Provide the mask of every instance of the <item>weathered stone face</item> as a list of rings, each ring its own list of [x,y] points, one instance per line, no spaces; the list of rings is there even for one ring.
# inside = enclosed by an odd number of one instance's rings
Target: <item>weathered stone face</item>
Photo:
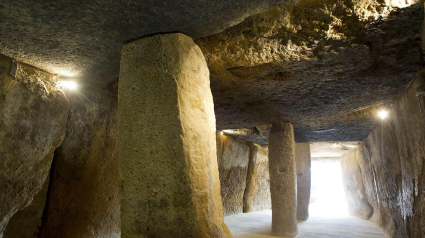
[[[373,207],[373,213],[370,220],[378,224],[392,237],[421,237],[425,235],[424,225],[425,203],[425,195],[423,189],[424,185],[423,160],[425,156],[425,150],[423,144],[425,140],[425,118],[420,113],[419,104],[416,94],[416,88],[425,83],[425,75],[422,70],[410,85],[404,95],[385,108],[389,111],[389,117],[379,122],[366,139],[362,142],[359,153],[361,174],[368,203]],[[351,192],[351,199],[358,199],[357,194]],[[352,176],[358,175],[356,171],[347,171]]]
[[[47,190],[48,192],[50,178],[48,177],[44,183],[41,190],[34,196],[30,205],[26,207],[22,210],[15,213],[9,221],[4,231],[2,238],[38,238],[39,236],[40,228],[42,224],[42,218],[46,203],[47,195]]]
[[[214,108],[209,83],[209,72],[203,55],[198,46],[194,44],[192,39],[182,34],[166,34],[141,39],[126,45],[123,49],[122,54],[119,88],[120,167],[121,181],[121,193],[120,191],[122,238],[147,236],[152,237],[232,237],[223,220],[223,215],[217,163]]]
[[[250,151],[249,164],[247,178],[247,183],[243,201],[244,203],[244,212],[250,212],[266,210],[271,208],[270,181],[269,171],[268,150],[266,146],[261,146],[254,144],[250,144]]]
[[[246,187],[248,166],[250,154],[250,148],[247,142],[236,139],[217,133],[217,157],[221,190],[221,197],[223,205],[223,212],[225,216],[234,214],[243,213],[243,198]]]
[[[340,162],[342,170],[343,182],[344,189],[350,214],[353,216],[359,217],[363,219],[369,219],[373,213],[373,209],[370,205],[367,199],[366,195],[362,176],[362,172],[360,167],[359,154],[359,150],[355,150],[346,154],[341,157]]]
[[[110,95],[103,91],[93,91],[82,88],[69,96],[70,104],[70,110],[68,119],[65,139],[61,145],[56,151],[52,168],[50,186],[48,196],[48,202],[44,213],[41,234],[42,238],[60,237],[65,238],[77,237],[94,238],[100,237],[111,238],[120,238],[119,174],[118,155],[118,128],[117,107],[118,101],[116,97]]]
[[[218,129],[249,128],[265,124],[285,118],[293,123],[297,142],[332,141],[359,141],[366,138],[375,121],[372,105],[390,101],[395,95],[399,95],[412,77],[424,64],[421,51],[420,29],[422,24],[423,14],[422,6],[418,4],[404,9],[396,9],[397,3],[388,1],[384,3],[370,0],[354,1],[314,1],[304,0],[268,11],[248,18],[243,22],[218,34],[202,38],[196,41],[206,56],[211,73],[211,82],[215,103]],[[380,16],[385,17],[380,21],[372,21]]]
[[[311,167],[310,146],[308,143],[296,143],[295,148],[295,160],[296,164],[297,184],[297,220],[308,220],[309,216],[310,190],[311,190]]]
[[[63,91],[57,88],[54,77],[32,68],[22,65],[18,66],[16,79],[8,76],[12,61],[9,57],[0,56],[0,159],[1,163],[0,170],[0,234],[4,230],[9,219],[18,211],[30,204],[34,195],[40,190],[49,173],[54,151],[62,142],[64,135],[69,105]]]

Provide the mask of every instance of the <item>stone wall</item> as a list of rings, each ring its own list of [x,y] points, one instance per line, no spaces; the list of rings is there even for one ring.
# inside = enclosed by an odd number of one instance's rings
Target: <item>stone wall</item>
[[[49,173],[53,157],[54,150],[60,145],[64,137],[69,104],[64,92],[56,86],[57,78],[34,68],[18,63],[16,77],[9,76],[13,59],[0,55],[0,164],[0,235],[3,231],[9,220],[17,211],[21,210],[31,203],[33,196],[40,191]]]
[[[243,211],[243,200],[246,183],[249,160],[250,148],[247,142],[217,133],[217,158],[219,171],[219,175],[221,187],[221,194],[223,206],[223,212],[225,216],[244,212]]]
[[[355,150],[342,156],[341,157],[340,162],[342,170],[343,182],[344,190],[346,197],[350,215],[359,217],[363,219],[369,219],[373,213],[373,209],[370,205],[367,199],[363,182],[362,173],[360,166],[359,150]]]
[[[32,201],[30,205],[26,207],[22,210],[14,214],[12,218],[9,221],[4,232],[3,238],[37,238],[39,234],[40,228],[42,224],[42,217],[46,202],[48,188],[50,180],[48,176],[41,190],[34,196]]]
[[[56,237],[69,238],[81,237],[90,238],[100,237],[107,238],[120,238],[120,225],[119,186],[118,155],[117,143],[118,137],[117,106],[117,98],[100,91],[87,90],[82,88],[77,92],[73,93],[69,96],[71,104],[65,138],[61,146],[56,150],[52,168],[50,185],[47,204],[43,218],[43,222],[41,230],[41,237],[46,238]]]
[[[384,120],[377,122],[375,127],[361,145],[359,151],[359,162],[367,200],[374,210],[370,220],[381,226],[390,237],[406,237],[410,238],[425,237],[425,192],[425,176],[423,163],[425,156],[425,117],[420,113],[419,104],[416,94],[416,88],[420,85],[425,83],[425,71],[420,71],[415,79],[409,86],[404,94],[386,107],[389,112],[389,117]]]
[[[248,172],[246,182],[246,187],[244,195],[243,204],[243,212],[251,212],[264,210],[271,209],[270,184],[269,171],[268,150],[267,146],[261,146],[256,144],[250,143],[250,149]]]

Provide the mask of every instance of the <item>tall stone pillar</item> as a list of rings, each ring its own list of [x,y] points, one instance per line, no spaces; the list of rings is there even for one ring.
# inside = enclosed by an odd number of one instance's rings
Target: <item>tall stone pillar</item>
[[[119,87],[119,122],[121,191],[120,191],[122,238],[157,237],[231,237],[230,233],[223,221],[223,216],[216,154],[215,125],[215,118],[207,64],[201,51],[190,37],[178,33],[155,36],[141,39],[125,45],[122,52]]]
[[[309,143],[296,143],[295,150],[297,181],[297,220],[307,220],[309,217],[309,213],[308,209],[309,209],[310,198],[311,182],[311,158],[310,147]]]
[[[269,136],[269,163],[270,187],[272,206],[272,233],[277,236],[294,237],[298,234],[297,221],[297,189],[296,176],[295,153],[295,147],[293,127],[292,124],[280,122],[281,123],[273,123]]]

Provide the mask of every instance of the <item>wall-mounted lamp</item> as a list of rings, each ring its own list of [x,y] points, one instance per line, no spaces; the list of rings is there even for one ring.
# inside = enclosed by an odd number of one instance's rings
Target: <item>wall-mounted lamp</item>
[[[382,110],[378,112],[378,116],[383,120],[384,119],[388,116],[388,112],[384,110]]]
[[[73,81],[62,81],[57,85],[60,85],[58,86],[66,89],[75,90],[77,88],[77,84]]]
[[[425,84],[422,85],[416,88],[416,95],[419,101],[420,113],[422,117],[422,100],[421,100],[424,96],[425,98]]]

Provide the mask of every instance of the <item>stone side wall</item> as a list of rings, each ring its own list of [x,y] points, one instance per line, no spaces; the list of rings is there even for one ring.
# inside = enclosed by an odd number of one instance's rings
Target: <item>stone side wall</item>
[[[4,232],[3,238],[37,238],[39,234],[42,223],[42,216],[45,208],[47,196],[47,190],[48,192],[50,178],[48,177],[44,183],[42,189],[34,196],[32,201],[30,205],[26,207],[22,210],[14,214],[13,216],[9,221]]]
[[[221,194],[223,206],[223,212],[225,216],[234,214],[243,213],[243,200],[246,183],[249,160],[250,148],[247,142],[217,133],[217,158],[219,171],[219,175],[221,187]]]
[[[41,230],[41,237],[46,238],[58,237],[67,238],[83,237],[88,238],[102,237],[107,238],[120,238],[120,215],[119,194],[118,145],[117,97],[108,95],[104,92],[91,91],[82,89],[69,96],[71,104],[65,138],[61,146],[56,150],[52,168],[49,192]]]
[[[9,75],[13,60],[0,54],[0,163],[0,235],[3,231],[9,220],[17,211],[21,210],[30,204],[34,195],[40,191],[49,173],[53,157],[54,150],[60,145],[64,137],[69,105],[68,101],[63,91],[56,86],[57,79],[53,76],[31,67],[19,64],[17,68],[16,78]]]
[[[271,209],[270,184],[269,171],[268,150],[267,146],[261,146],[256,144],[250,143],[250,149],[248,172],[246,182],[246,187],[243,202],[244,206],[243,208],[243,212],[251,212],[264,210]]]
[[[370,220],[381,226],[390,237],[405,237],[410,238],[425,237],[425,192],[425,168],[424,164],[425,152],[425,117],[420,114],[419,104],[416,94],[416,88],[425,83],[425,72],[421,71],[417,74],[416,78],[409,86],[404,94],[393,103],[386,106],[390,116],[382,121],[378,121],[375,127],[361,145],[359,150],[360,166],[363,181],[368,202],[373,208],[373,213]]]
[[[366,220],[370,218],[373,212],[373,209],[370,205],[367,199],[363,182],[362,173],[360,166],[359,150],[357,149],[342,156],[341,157],[340,162],[342,170],[343,181],[344,191],[346,196],[349,212],[352,216],[356,216]]]

